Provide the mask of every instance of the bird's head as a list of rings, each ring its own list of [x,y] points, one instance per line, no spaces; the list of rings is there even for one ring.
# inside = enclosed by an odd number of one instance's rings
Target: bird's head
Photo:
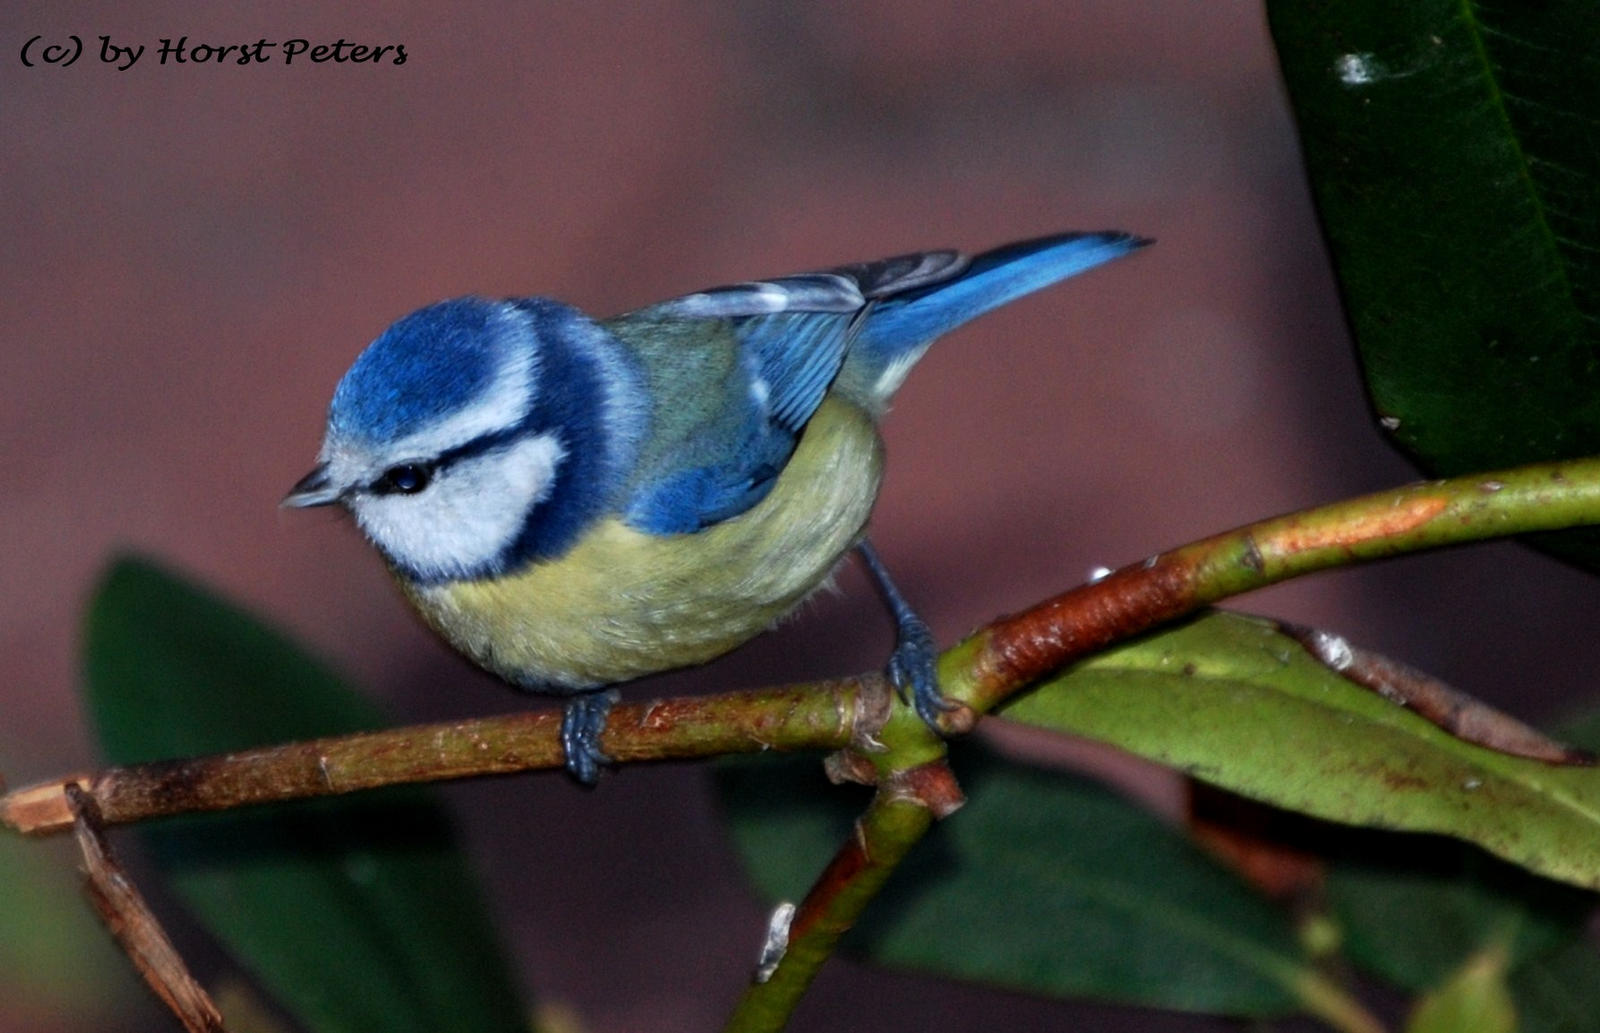
[[[504,570],[527,545],[534,514],[555,504],[552,495],[584,486],[559,484],[592,428],[569,416],[583,410],[583,394],[605,394],[591,365],[574,364],[567,337],[600,331],[574,310],[549,302],[517,302],[462,298],[431,305],[397,321],[361,353],[335,390],[317,466],[292,489],[283,506],[308,507],[340,503],[352,513],[364,533],[402,575],[421,582],[490,576]]]

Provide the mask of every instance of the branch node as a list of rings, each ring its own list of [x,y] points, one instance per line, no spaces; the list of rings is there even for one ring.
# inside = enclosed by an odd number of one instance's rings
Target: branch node
[[[965,796],[953,773],[944,759],[940,758],[914,767],[892,773],[883,784],[882,789],[890,798],[912,802],[927,808],[937,820],[947,818],[965,804]]]
[[[850,730],[851,750],[871,754],[882,754],[889,748],[878,738],[892,714],[893,690],[887,678],[879,674],[861,678],[855,711]]]
[[[830,753],[823,761],[824,771],[830,782],[836,785],[851,783],[873,786],[877,784],[878,778],[876,766],[858,750],[851,748]]]

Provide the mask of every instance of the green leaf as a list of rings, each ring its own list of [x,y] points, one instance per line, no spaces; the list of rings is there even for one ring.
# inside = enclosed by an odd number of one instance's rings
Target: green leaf
[[[1600,949],[1592,937],[1570,938],[1566,942],[1535,957],[1514,965],[1510,982],[1517,1009],[1519,1033],[1600,1033]],[[1562,724],[1558,730],[1565,741],[1594,750],[1600,750],[1600,708],[1591,707]],[[1593,920],[1595,908],[1593,898],[1584,906],[1574,906],[1573,921]]]
[[[954,768],[969,798],[965,807],[937,827],[915,851],[844,943],[845,949],[881,963],[1035,992],[1235,1015],[1271,1015],[1320,1007],[1306,1001],[1329,991],[1312,972],[1286,918],[1167,826],[1084,778],[1023,769],[997,761],[972,744],[952,744]],[[814,759],[765,757],[722,764],[718,779],[741,853],[761,893],[772,899],[798,900],[850,831],[861,797],[828,787]]]
[[[1512,975],[1511,988],[1519,1017],[1518,1033],[1600,1033],[1600,954],[1592,942],[1577,941],[1518,968]]]
[[[458,853],[445,815],[425,791],[409,788],[338,799],[160,822],[142,830],[159,866],[192,912],[293,1015],[316,1032],[526,1031],[529,1023],[477,889]],[[87,626],[86,665],[88,697],[104,749],[115,764],[237,749],[378,727],[382,716],[317,663],[239,610],[142,560],[125,559],[113,565],[93,602]]]
[[[1270,23],[1299,130],[1304,157],[1375,407],[1398,443],[1432,474],[1447,475],[1600,452],[1600,46],[1600,8],[1589,0],[1489,4],[1478,0],[1345,1],[1268,0]],[[1541,543],[1600,570],[1600,533],[1588,529],[1543,539]]]
[[[1410,991],[1422,991],[1442,984],[1477,955],[1490,950],[1501,951],[1511,968],[1578,938],[1598,899],[1593,893],[1540,878],[1491,857],[1470,845],[1443,839],[1372,834],[1348,838],[1328,869],[1325,894],[1343,933],[1346,953],[1360,967]]]
[[[1540,874],[1592,888],[1600,887],[1600,768],[1557,766],[1507,755],[1462,742],[1411,712],[1337,675],[1266,621],[1216,612],[1116,648],[1075,666],[1012,703],[1004,712],[1009,718],[1110,743],[1243,795],[1324,819],[1400,830],[1442,833],[1465,839]]]
[[[1535,968],[1563,947],[1577,940],[1600,900],[1593,893],[1554,883],[1492,858],[1469,844],[1437,838],[1407,839],[1402,847],[1391,835],[1374,833],[1343,837],[1334,849],[1326,880],[1326,897],[1343,931],[1347,953],[1362,968],[1408,990],[1421,991],[1441,983],[1474,954],[1497,944],[1505,945],[1512,972],[1521,973],[1525,963]],[[1560,726],[1561,741],[1592,749],[1600,747],[1600,709],[1592,708]],[[1600,1033],[1599,1014],[1593,1028]]]
[[[1506,959],[1502,951],[1490,949],[1473,956],[1450,980],[1420,999],[1406,1027],[1406,1033],[1516,1033],[1517,1019],[1510,991],[1506,983]]]

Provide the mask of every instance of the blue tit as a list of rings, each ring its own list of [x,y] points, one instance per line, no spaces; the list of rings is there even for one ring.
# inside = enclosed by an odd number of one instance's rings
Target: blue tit
[[[911,368],[937,337],[991,309],[1134,250],[1148,242],[1118,231],[1053,235],[971,256],[948,250],[911,254],[824,271],[712,288],[599,321],[555,300],[459,298],[428,306],[397,321],[361,353],[335,389],[317,465],[283,500],[290,507],[342,504],[382,555],[407,599],[437,633],[481,666],[523,689],[569,696],[561,729],[569,771],[592,784],[606,758],[597,744],[618,682],[715,659],[770,627],[827,580],[844,555],[856,548],[888,604],[899,631],[889,676],[930,725],[948,704],[938,691],[932,634],[899,594],[864,535],[884,467],[877,422]]]

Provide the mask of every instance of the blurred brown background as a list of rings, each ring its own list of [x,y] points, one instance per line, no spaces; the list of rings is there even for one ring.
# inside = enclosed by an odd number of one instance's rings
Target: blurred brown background
[[[395,317],[454,293],[551,294],[601,315],[715,283],[942,245],[974,249],[1058,229],[1124,228],[1159,238],[1157,247],[992,315],[939,346],[910,378],[886,427],[892,463],[873,538],[943,640],[1079,580],[1096,564],[1115,565],[1252,518],[1381,487],[1414,476],[1380,440],[1365,408],[1257,4],[1118,0],[978,8],[945,0],[860,3],[387,5],[381,14],[350,4],[13,3],[0,10],[0,121],[5,159],[0,228],[5,270],[0,527],[0,767],[12,785],[96,763],[74,688],[78,613],[107,555],[132,546],[191,572],[286,626],[411,721],[516,709],[526,702],[458,661],[417,627],[355,531],[329,514],[279,513],[276,502],[313,459],[331,387],[358,350]],[[715,1029],[753,960],[762,915],[725,852],[699,769],[629,769],[587,794],[555,775],[449,789],[530,989],[571,1004],[594,1031]],[[1560,715],[1596,666],[1592,582],[1513,546],[1497,546],[1320,577],[1242,603],[1332,629],[1424,666],[1536,722]],[[795,1028],[1213,1030],[1214,1021],[1040,1001],[836,965],[829,968]],[[868,669],[888,655],[889,624],[853,568],[799,620],[721,663],[635,691],[696,691]],[[406,64],[157,65],[160,38],[219,44],[295,38],[406,46]],[[0,1030],[166,1029],[165,1020],[136,1005],[89,1017],[41,1015],[0,970]],[[73,68],[22,67],[22,42],[77,33],[88,49]],[[98,36],[148,47],[128,72],[98,63]]]

